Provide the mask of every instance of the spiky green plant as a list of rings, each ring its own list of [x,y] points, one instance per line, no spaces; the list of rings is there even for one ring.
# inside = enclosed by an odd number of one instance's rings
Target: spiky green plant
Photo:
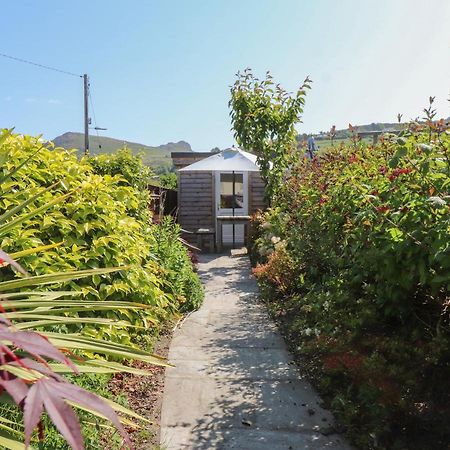
[[[23,412],[23,432],[8,419],[0,416],[0,445],[8,449],[22,449],[30,444],[33,431],[37,425],[41,432],[41,417],[44,409],[54,424],[73,449],[80,450],[84,448],[81,426],[73,407],[82,409],[111,422],[120,432],[126,445],[131,447],[131,442],[122,424],[133,425],[132,419],[144,419],[127,408],[93,394],[68,381],[61,374],[130,372],[144,375],[149,372],[122,364],[119,360],[137,360],[160,365],[166,365],[163,359],[150,353],[130,346],[89,337],[79,333],[64,333],[63,329],[66,324],[106,326],[112,328],[133,326],[125,320],[118,321],[110,318],[92,317],[92,312],[118,311],[127,312],[143,310],[150,306],[131,302],[110,300],[102,302],[83,300],[79,291],[65,291],[51,290],[52,286],[58,286],[65,282],[92,276],[100,277],[112,272],[126,271],[128,266],[52,273],[31,277],[15,259],[29,254],[44,252],[61,244],[50,244],[10,255],[0,249],[0,267],[12,268],[16,274],[14,278],[0,283],[0,403],[15,403]],[[58,196],[38,208],[28,207],[40,192],[0,215],[0,242],[8,231],[66,199],[67,195]],[[3,174],[0,181],[5,184],[28,161],[24,161],[21,165]],[[82,314],[89,311],[89,316]]]

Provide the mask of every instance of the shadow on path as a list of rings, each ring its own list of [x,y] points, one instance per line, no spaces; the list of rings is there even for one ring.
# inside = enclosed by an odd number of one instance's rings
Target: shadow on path
[[[258,302],[257,285],[250,275],[248,260],[221,255],[202,256],[199,273],[205,285],[206,297],[201,309],[188,317],[181,329],[176,331],[168,358],[176,367],[167,369],[161,428],[161,445],[168,449],[252,449],[350,449],[340,436],[332,433],[333,418],[330,413],[322,409],[320,399],[299,373],[274,325],[268,316],[263,305]]]

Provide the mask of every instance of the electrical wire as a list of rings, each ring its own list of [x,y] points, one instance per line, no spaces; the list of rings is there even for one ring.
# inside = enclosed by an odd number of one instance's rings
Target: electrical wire
[[[89,100],[93,116],[94,122],[95,127],[94,128],[96,132],[97,138],[99,139],[100,138],[96,116],[94,106],[93,98],[91,92],[90,85],[89,83],[89,87],[88,94]],[[100,150],[102,148],[100,139],[98,141],[98,146]]]
[[[36,66],[45,69],[50,70],[77,77],[83,77],[83,75],[81,75],[70,72],[56,68],[49,66],[44,65],[30,61],[12,56],[6,54],[0,53],[0,56],[13,60],[24,63]]]
[[[99,137],[98,128],[95,112],[94,106],[93,104],[93,100],[90,87],[89,85],[88,97],[89,95],[89,100],[91,108],[93,115],[94,123],[95,127],[94,128],[98,137]]]
[[[0,56],[16,61],[32,65],[41,68],[45,69],[76,77],[83,78],[83,75],[76,74],[71,72],[60,69],[53,67],[37,63],[5,54],[1,53],[0,52]],[[93,115],[95,128],[94,128],[98,138],[99,136],[98,128],[92,96],[91,92],[90,85],[89,83],[88,91],[88,95]],[[101,147],[100,143],[99,145],[100,149]]]

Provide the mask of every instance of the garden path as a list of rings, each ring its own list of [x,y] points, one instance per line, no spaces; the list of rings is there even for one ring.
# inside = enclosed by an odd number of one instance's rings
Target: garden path
[[[333,416],[321,407],[321,400],[293,363],[282,338],[257,297],[258,291],[257,284],[250,274],[250,267],[247,257],[234,258],[223,255],[204,255],[200,258],[199,273],[205,286],[206,296],[203,306],[188,317],[174,335],[169,354],[169,360],[175,367],[167,368],[161,420],[161,447],[168,450],[193,449],[197,450],[226,449],[258,450],[317,449],[331,449],[342,450],[350,448],[341,436],[332,433]]]

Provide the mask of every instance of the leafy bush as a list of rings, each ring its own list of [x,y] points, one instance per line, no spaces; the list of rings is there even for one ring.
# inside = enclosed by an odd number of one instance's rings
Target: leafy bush
[[[203,298],[203,290],[197,275],[193,271],[192,264],[187,250],[180,240],[180,227],[170,218],[164,218],[160,224],[154,224],[150,229],[149,235],[152,241],[152,255],[162,270],[158,275],[167,282],[160,287],[174,298],[181,311],[188,311],[199,307]],[[138,191],[146,190],[150,177],[150,172],[143,164],[139,157],[133,156],[128,150],[124,149],[112,154],[99,156],[89,159],[95,171],[104,174],[123,176],[131,187]],[[148,211],[148,192],[146,191],[146,200],[140,203],[139,217],[149,220]],[[176,174],[171,173],[160,176],[162,183],[167,183],[166,187],[172,188],[174,181],[176,186]],[[142,175],[134,176],[129,174],[137,173]]]
[[[0,424],[0,442],[2,446],[13,449],[22,448],[20,441],[30,442],[32,431],[39,424],[39,440],[44,440],[47,446],[58,442],[58,448],[63,448],[63,438],[56,435],[50,423],[55,425],[73,449],[84,447],[80,424],[70,405],[81,407],[94,414],[110,419],[122,432],[124,438],[128,439],[115,413],[116,409],[133,416],[132,412],[113,403],[108,404],[102,399],[75,386],[62,377],[62,373],[89,373],[92,378],[97,376],[96,391],[102,386],[100,374],[110,374],[126,372],[146,375],[150,373],[115,362],[107,362],[102,359],[111,356],[121,359],[138,360],[164,365],[162,359],[141,350],[79,335],[67,333],[66,326],[106,325],[111,329],[131,326],[128,322],[99,317],[104,313],[118,309],[131,315],[148,307],[131,302],[111,301],[104,302],[79,300],[80,292],[48,291],[48,286],[92,276],[99,277],[120,270],[116,268],[95,269],[30,276],[14,259],[37,254],[53,249],[55,244],[28,249],[10,256],[0,249],[0,265],[2,272],[11,269],[21,275],[7,281],[0,282],[1,304],[0,331],[1,338],[0,353],[2,364],[0,376],[1,397]],[[0,240],[12,229],[20,228],[22,224],[34,218],[44,211],[64,201],[66,196],[62,195],[35,210],[26,210],[30,202],[26,201],[0,215]],[[2,173],[1,185],[8,184],[16,169]],[[45,407],[50,420],[45,420],[45,433],[41,415]],[[97,435],[90,433],[89,442],[98,441]],[[54,332],[35,332],[31,330],[50,329]],[[85,317],[87,311],[96,316]],[[24,414],[24,426],[22,423],[22,409]],[[37,289],[42,287],[47,287],[45,291]],[[75,376],[77,382],[81,379]]]
[[[168,189],[177,190],[178,180],[177,176],[175,173],[171,172],[170,173],[164,174],[159,177],[160,182],[161,186]]]
[[[255,270],[270,300],[298,351],[310,355],[313,373],[321,373],[318,383],[331,397],[333,406],[348,427],[356,443],[365,448],[426,448],[434,438],[434,448],[444,448],[450,439],[448,432],[450,361],[449,295],[450,283],[450,246],[448,236],[450,225],[450,136],[445,121],[432,121],[430,116],[425,124],[412,124],[399,136],[387,136],[374,147],[359,141],[353,129],[353,142],[333,149],[311,162],[303,161],[291,168],[291,175],[279,193],[277,206],[259,219],[254,249],[260,263]]]
[[[77,418],[67,402],[107,417],[127,436],[114,411],[134,414],[116,404],[107,403],[63,379],[59,374],[75,371],[94,375],[128,372],[146,375],[147,371],[128,367],[115,361],[125,359],[164,364],[161,359],[144,350],[128,346],[132,335],[148,336],[148,329],[158,330],[158,322],[179,309],[197,305],[202,295],[198,279],[194,272],[186,249],[177,238],[180,230],[169,224],[164,227],[165,251],[160,253],[157,243],[159,227],[143,221],[145,205],[139,202],[138,190],[120,175],[96,175],[84,158],[80,163],[70,152],[43,147],[37,138],[14,135],[6,129],[0,134],[0,243],[35,276],[18,277],[18,272],[28,275],[6,252],[0,249],[0,290],[2,298],[0,328],[2,339],[2,367],[0,382],[3,391],[2,402],[9,395],[20,408],[25,407],[25,427],[17,425],[17,410],[3,406],[1,412],[0,443],[8,448],[17,448],[17,442],[10,436],[24,436],[27,443],[45,407],[50,418],[73,448],[82,448],[82,439]],[[44,445],[55,445],[62,449],[61,440],[53,433]],[[92,386],[104,390],[105,384],[98,377]],[[60,291],[47,290],[50,283],[66,290]],[[107,266],[123,266],[122,271]],[[94,435],[90,441],[99,443]],[[136,218],[129,214],[135,210]]]
[[[118,310],[106,312],[105,316],[114,319],[126,319],[135,326],[157,331],[156,323],[176,311],[178,306],[174,297],[183,296],[184,292],[174,292],[172,287],[168,287],[155,254],[156,245],[155,234],[156,226],[143,219],[146,206],[141,203],[138,186],[144,182],[146,171],[139,169],[144,175],[134,177],[128,173],[141,165],[125,151],[118,153],[118,166],[113,161],[114,157],[108,157],[116,175],[100,175],[95,173],[88,160],[78,161],[73,153],[60,149],[45,148],[36,137],[12,135],[6,130],[1,134],[0,155],[3,163],[0,174],[13,171],[12,176],[0,186],[0,214],[26,201],[26,209],[38,211],[33,217],[10,229],[2,236],[1,247],[11,253],[24,251],[38,246],[62,243],[57,247],[53,248],[40,255],[30,254],[23,257],[20,261],[28,271],[37,275],[75,269],[79,270],[126,265],[131,267],[124,273],[115,273],[108,276],[106,280],[97,276],[66,284],[63,288],[80,290],[86,300],[126,300],[148,305],[152,307],[132,314]],[[83,332],[94,337],[107,337],[126,343],[130,343],[130,331],[97,326],[93,327],[85,326]],[[175,243],[180,258],[187,257],[187,250]],[[61,198],[57,202],[44,210],[38,209],[57,198]],[[130,185],[121,170],[126,174],[135,185]],[[2,273],[0,278],[10,277],[12,274]],[[186,271],[192,271],[192,266],[186,266]]]
[[[162,220],[161,224],[153,229],[155,240],[157,244],[154,250],[159,264],[166,270],[165,277],[168,281],[173,295],[177,296],[177,300],[180,305],[180,310],[185,312],[199,308],[204,297],[204,293],[198,275],[192,271],[192,263],[188,253],[180,239],[181,229],[170,217],[166,217]]]
[[[148,205],[150,200],[148,186],[151,183],[153,176],[151,169],[147,166],[143,164],[141,157],[132,153],[128,148],[125,147],[112,154],[102,154],[89,158],[89,163],[92,167],[95,174],[117,176],[120,185],[130,186],[134,188],[136,197],[139,201],[137,206],[133,202],[128,205],[128,212],[139,217],[143,220],[148,220],[149,216]]]

